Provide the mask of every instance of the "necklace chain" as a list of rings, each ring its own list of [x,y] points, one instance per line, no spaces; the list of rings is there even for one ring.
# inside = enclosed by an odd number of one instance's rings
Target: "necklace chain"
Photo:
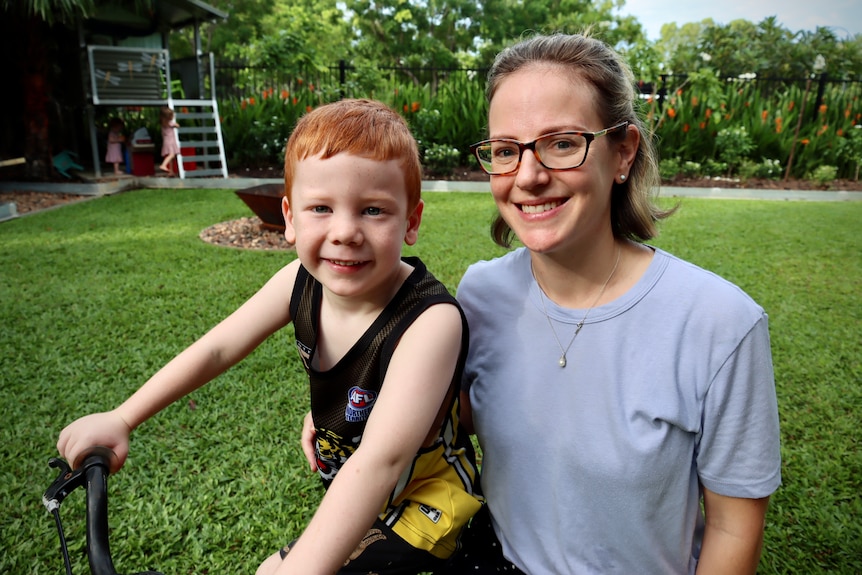
[[[621,246],[618,246],[616,258],[614,265],[609,275],[602,286],[597,296],[582,318],[576,325],[575,331],[567,346],[563,348],[546,308],[545,299],[542,287],[537,283],[543,311],[554,338],[560,348],[561,354],[558,363],[561,368],[565,368],[567,364],[567,354],[573,343],[580,332],[589,314],[598,302],[604,293],[607,286],[614,275],[619,263],[621,254]]]

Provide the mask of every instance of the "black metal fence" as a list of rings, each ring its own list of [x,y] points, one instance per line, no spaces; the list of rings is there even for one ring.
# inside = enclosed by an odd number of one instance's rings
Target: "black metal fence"
[[[215,65],[216,79],[216,94],[218,99],[241,98],[261,93],[265,90],[294,93],[298,90],[311,88],[318,91],[321,101],[331,101],[345,97],[367,97],[390,100],[393,91],[406,90],[422,93],[427,97],[434,97],[439,86],[444,84],[455,85],[471,84],[471,92],[484,89],[487,68],[418,68],[383,66],[377,67],[355,67],[343,61],[331,66],[288,71],[254,66],[235,61],[217,61]],[[727,77],[724,82],[757,91],[764,100],[795,87],[810,95],[807,101],[814,119],[822,103],[837,94],[851,98],[862,96],[862,78],[850,80],[833,78],[822,74],[806,78]],[[660,106],[689,78],[686,74],[663,74],[655,82],[638,84],[644,97],[655,96]]]
[[[320,68],[307,67],[288,71],[248,65],[237,61],[217,61],[215,65],[216,75],[216,95],[218,99],[240,98],[270,90],[292,92],[312,86],[338,97],[373,97],[374,93],[407,85],[426,90],[433,96],[438,86],[448,81],[473,82],[484,85],[487,69],[427,67],[420,68],[385,66],[357,67],[340,60],[338,64]]]

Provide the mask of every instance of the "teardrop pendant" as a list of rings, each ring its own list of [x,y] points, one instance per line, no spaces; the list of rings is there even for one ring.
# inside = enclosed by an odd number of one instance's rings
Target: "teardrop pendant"
[[[560,356],[558,363],[561,368],[565,368],[567,363],[565,354],[564,354]]]

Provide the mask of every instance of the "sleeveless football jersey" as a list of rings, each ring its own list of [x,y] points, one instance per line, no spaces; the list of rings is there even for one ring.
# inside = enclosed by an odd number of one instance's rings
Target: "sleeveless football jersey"
[[[296,345],[310,381],[312,414],[317,433],[316,442],[317,466],[325,487],[329,486],[340,468],[361,443],[365,424],[373,408],[386,374],[391,357],[403,333],[422,312],[432,305],[444,303],[460,307],[446,287],[430,274],[419,258],[404,258],[414,269],[394,297],[359,340],[331,369],[321,372],[311,365],[316,352],[323,287],[301,265],[291,299],[291,315],[295,328]],[[468,326],[461,311],[462,324],[461,350],[447,399],[448,405],[436,438],[428,447],[422,447],[400,478],[378,516],[409,544],[445,559],[456,550],[461,529],[481,505],[481,497],[474,491],[477,481],[475,454],[468,436],[459,423],[459,386],[469,339]]]

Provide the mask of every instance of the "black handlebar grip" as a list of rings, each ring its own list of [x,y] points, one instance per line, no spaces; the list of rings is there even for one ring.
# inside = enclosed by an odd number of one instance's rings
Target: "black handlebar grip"
[[[83,456],[83,465],[86,477],[86,508],[87,530],[86,534],[90,567],[92,575],[117,575],[112,562],[109,544],[108,509],[108,499],[107,478],[110,471],[111,459],[117,457],[112,451],[104,447],[94,447],[86,452]]]
[[[93,446],[81,453],[72,464],[72,469],[78,469],[79,467],[91,465],[104,465],[109,473],[112,469],[116,469],[119,461],[118,457],[110,448],[103,446]]]

